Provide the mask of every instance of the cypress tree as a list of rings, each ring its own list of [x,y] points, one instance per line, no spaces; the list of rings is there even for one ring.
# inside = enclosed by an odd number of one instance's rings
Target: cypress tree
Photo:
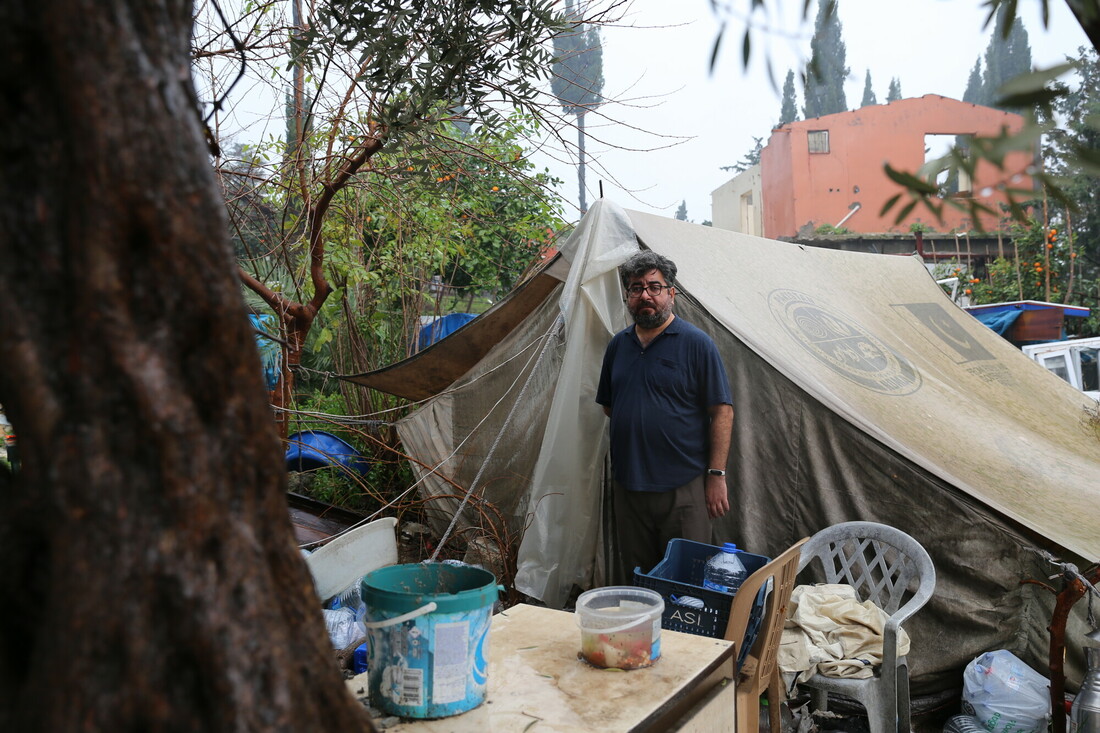
[[[877,104],[877,98],[873,91],[871,76],[868,68],[866,73],[865,82],[865,86],[861,103],[861,107]]]
[[[587,112],[603,102],[602,46],[597,28],[585,25],[579,20],[582,14],[580,5],[574,5],[573,0],[566,0],[565,17],[577,20],[570,30],[554,38],[554,59],[551,82],[553,92],[566,113],[576,115],[578,132],[578,159],[579,207],[582,215],[587,211],[585,183],[585,142],[584,117]]]
[[[804,115],[807,119],[847,111],[847,105],[843,84],[850,70],[846,65],[846,48],[841,36],[842,25],[839,19],[837,0],[819,0],[819,7],[815,25],[815,31],[811,44],[811,56],[806,75]]]
[[[754,147],[743,156],[742,159],[732,166],[724,166],[721,170],[731,170],[739,174],[760,163],[763,146],[763,137],[758,137],[754,136]]]
[[[988,105],[989,101],[986,96],[981,65],[981,58],[979,57],[976,61],[968,79],[967,86],[962,99],[965,102],[981,105]]]
[[[687,221],[687,215],[686,200],[682,200],[682,201],[675,214],[675,219],[681,221]]]
[[[1031,51],[1028,36],[1019,17],[1014,17],[1011,26],[1007,24],[1007,5],[1001,5],[997,13],[994,31],[985,53],[985,70],[983,78],[984,103],[990,106],[1008,111],[1019,111],[998,105],[999,89],[1008,81],[1022,74],[1029,73],[1032,69]]]
[[[899,80],[896,77],[891,79],[888,90],[886,101],[888,103],[902,99],[902,94]]]
[[[783,95],[780,116],[778,125],[780,126],[798,120],[798,111],[794,78],[794,72],[789,69],[783,88]]]

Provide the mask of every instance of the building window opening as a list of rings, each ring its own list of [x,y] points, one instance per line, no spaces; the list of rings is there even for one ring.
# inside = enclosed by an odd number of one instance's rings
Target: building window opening
[[[810,154],[826,154],[830,152],[829,147],[829,134],[828,130],[816,130],[808,132],[808,149]]]
[[[957,147],[966,159],[969,159],[970,135],[934,134],[926,134],[924,138],[925,160],[925,171],[936,172],[936,184],[946,196],[971,196],[973,184],[967,171],[960,167],[949,157],[953,148]]]

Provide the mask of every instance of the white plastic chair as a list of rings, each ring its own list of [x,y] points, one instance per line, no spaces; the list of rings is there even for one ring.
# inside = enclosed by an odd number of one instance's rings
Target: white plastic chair
[[[897,655],[897,630],[932,597],[935,587],[935,568],[929,555],[919,543],[906,533],[886,525],[870,522],[847,522],[831,526],[813,535],[801,549],[799,570],[800,574],[814,559],[819,560],[827,583],[847,584],[853,587],[861,601],[870,600],[885,611],[889,617],[884,626],[883,662],[869,679],[835,678],[816,674],[804,684],[811,688],[813,710],[827,711],[827,697],[830,692],[859,701],[867,711],[870,733],[911,732],[911,718],[907,657]]]

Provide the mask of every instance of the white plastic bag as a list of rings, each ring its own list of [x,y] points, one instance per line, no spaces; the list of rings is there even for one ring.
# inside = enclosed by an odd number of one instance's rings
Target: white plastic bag
[[[355,612],[349,608],[340,608],[336,609],[326,609],[322,610],[331,641],[335,649],[340,650],[345,648],[365,634],[362,629],[356,622]]]
[[[1033,733],[1046,730],[1050,711],[1049,681],[1007,650],[998,650],[985,653],[970,662],[964,671],[963,700],[964,712],[976,715],[990,733]]]

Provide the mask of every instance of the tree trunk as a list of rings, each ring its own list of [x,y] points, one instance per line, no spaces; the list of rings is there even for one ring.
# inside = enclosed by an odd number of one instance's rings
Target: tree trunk
[[[188,46],[192,7],[188,0],[40,0],[4,4],[0,10],[0,41],[6,53],[0,96],[0,290],[7,310],[0,317],[0,401],[17,432],[23,468],[14,476],[0,470],[0,594],[6,606],[0,633],[0,731],[230,730],[343,731],[371,729],[365,710],[349,694],[337,669],[307,568],[296,549],[285,502],[285,474],[228,241],[225,218],[208,161],[189,73]]]

